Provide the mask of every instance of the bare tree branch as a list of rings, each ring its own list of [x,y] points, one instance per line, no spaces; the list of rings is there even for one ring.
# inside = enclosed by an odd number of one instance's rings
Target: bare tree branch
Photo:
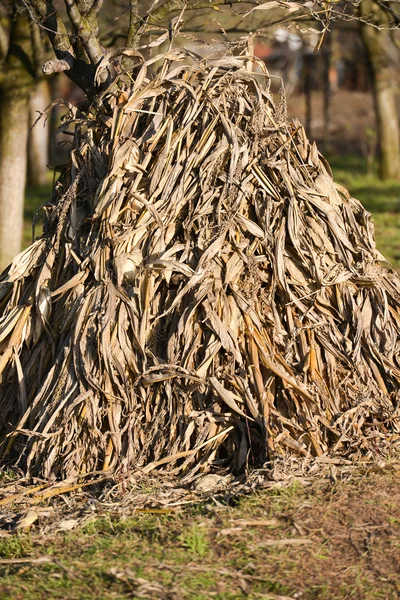
[[[160,20],[170,13],[177,10],[182,10],[184,7],[187,10],[198,10],[201,8],[212,8],[215,6],[223,6],[229,4],[259,4],[258,0],[190,0],[190,3],[186,0],[166,0],[161,6],[157,7],[150,11],[150,16]]]
[[[139,21],[138,8],[138,0],[130,0],[130,17],[129,28],[127,37],[126,42],[126,47],[132,47],[135,45],[136,37],[135,35],[132,35],[138,25]]]
[[[44,74],[49,75],[55,73],[63,72],[68,71],[73,67],[74,61],[72,55],[66,55],[65,59],[57,59],[48,61],[43,65],[42,70]]]
[[[56,56],[55,60],[48,61],[43,65],[42,70],[45,75],[63,71],[66,71],[70,79],[80,87],[90,96],[94,90],[93,73],[90,72],[91,68],[76,57],[71,39],[77,39],[77,35],[71,34],[68,32],[57,12],[52,0],[23,0],[24,4],[27,6],[33,20],[41,27],[46,30]],[[32,9],[36,12],[38,19],[37,21],[32,13]]]
[[[162,5],[150,12],[150,16],[154,19],[162,19],[170,13],[174,11],[182,10],[184,7],[188,10],[195,10],[207,8],[211,8],[225,5],[242,4],[252,4],[257,5],[259,4],[258,0],[190,0],[189,2],[186,0],[166,0]]]
[[[81,42],[92,64],[97,65],[103,57],[104,53],[101,47],[95,28],[82,15],[79,10],[75,0],[64,0],[66,7],[67,13],[79,39]]]
[[[137,23],[130,23],[129,31],[127,41],[127,45],[136,44],[138,39],[145,30],[149,24],[153,26],[172,12],[179,11],[185,8],[190,11],[194,10],[217,7],[225,5],[242,4],[250,4],[259,5],[258,0],[172,0],[166,0],[162,5],[152,7],[143,19],[135,21]],[[151,23],[148,22],[151,17]]]
[[[100,42],[97,18],[105,0],[63,0],[74,32],[69,34],[59,15],[59,10],[54,7],[55,0],[21,0],[29,9],[34,20],[47,30],[56,55],[56,60],[48,61],[43,68],[44,73],[64,72],[90,95],[94,95],[96,91],[95,76],[96,68],[104,57],[105,51]],[[156,0],[147,4],[151,5],[144,17],[140,17],[138,8],[139,0],[124,0],[125,14],[129,11],[129,23],[126,46],[132,48],[138,47],[141,35],[155,28],[162,27],[162,22],[174,13],[216,8],[229,5],[234,13],[233,6],[252,6],[259,11],[262,9],[268,11],[267,24],[257,32],[261,34],[273,25],[310,19],[318,22],[321,27],[321,44],[325,32],[329,30],[330,22],[339,19],[348,21],[354,18],[362,19],[353,13],[360,0],[350,0],[346,2],[338,0],[316,0],[312,3],[289,0],[277,0],[271,3],[260,0]],[[285,13],[279,20],[272,18],[270,9],[275,7],[281,8]],[[168,28],[171,39],[178,26],[172,26]],[[102,82],[110,78],[110,73],[104,70]],[[380,4],[388,4],[387,0],[373,0]],[[119,36],[119,32],[113,31],[114,39]],[[392,22],[397,13],[392,9]],[[349,5],[354,11],[348,11]],[[254,11],[246,11],[247,15]],[[296,15],[291,14],[298,11]]]
[[[93,5],[94,1],[95,0],[76,0],[76,5],[79,11],[83,16],[87,16]]]
[[[58,16],[52,0],[30,0],[27,2],[24,0],[24,3],[30,12],[32,19],[47,31],[54,50],[57,56],[61,53],[69,52],[71,49],[70,37],[62,21]],[[40,19],[39,21],[36,20],[29,7],[33,7]]]
[[[93,22],[97,17],[102,7],[104,0],[94,0],[94,1],[90,10],[88,13],[87,18],[89,22]]]

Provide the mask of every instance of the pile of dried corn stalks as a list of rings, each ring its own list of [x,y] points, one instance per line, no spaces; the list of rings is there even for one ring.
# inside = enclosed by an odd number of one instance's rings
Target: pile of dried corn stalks
[[[306,136],[300,122],[287,120],[283,95],[275,106],[269,90],[270,80],[262,65],[256,62],[257,76],[249,67],[249,57],[242,56],[178,66],[167,58],[156,76],[147,77],[146,64],[136,69],[130,89],[114,83],[87,111],[72,108],[63,127],[73,133],[73,145],[68,166],[61,175],[46,210],[44,232],[3,274],[0,285],[0,433],[4,460],[17,455],[19,465],[31,475],[66,477],[97,470],[162,469],[187,476],[219,466],[236,470],[290,452],[305,456],[388,456],[399,440],[400,324],[400,282],[398,276],[380,266],[369,214],[347,191],[333,182],[330,168]]]

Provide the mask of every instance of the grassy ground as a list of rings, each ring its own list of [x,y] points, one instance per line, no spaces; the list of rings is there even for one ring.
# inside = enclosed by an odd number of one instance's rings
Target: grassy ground
[[[30,186],[26,191],[25,202],[24,219],[23,242],[24,248],[28,246],[32,241],[33,230],[32,229],[32,225],[36,220],[35,231],[35,237],[41,233],[42,222],[40,218],[40,207],[51,199],[52,183],[51,185],[52,179],[51,174],[49,174],[49,184],[41,187],[35,186]]]
[[[372,214],[376,229],[376,235],[378,248],[387,259],[396,269],[400,269],[400,181],[381,182],[374,172],[368,173],[366,161],[361,156],[330,156],[330,163],[334,172],[335,180],[348,188],[354,197],[358,198]],[[50,198],[51,190],[51,184],[43,188],[31,188],[27,190],[26,201],[24,240],[25,247],[32,241],[32,219],[36,210]],[[40,220],[35,231],[40,231]]]
[[[336,181],[348,188],[353,196],[361,201],[368,211],[372,213],[376,233],[377,247],[387,259],[396,269],[400,269],[400,181],[393,181],[383,182],[379,180],[375,172],[368,172],[365,160],[359,157],[353,156],[338,157],[332,156],[330,162]]]
[[[35,600],[39,598],[78,600],[116,598],[130,598],[158,600],[201,600],[211,598],[218,600],[296,600],[396,600],[400,593],[400,489],[397,472],[391,471],[355,473],[349,482],[327,480],[308,487],[295,482],[290,487],[258,492],[235,502],[209,502],[190,509],[178,510],[165,514],[130,514],[123,519],[113,517],[110,513],[95,517],[81,529],[49,535],[45,533],[46,517],[28,533],[0,536],[0,599]]]

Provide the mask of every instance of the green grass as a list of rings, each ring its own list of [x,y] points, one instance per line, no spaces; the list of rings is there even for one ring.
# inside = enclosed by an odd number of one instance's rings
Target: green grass
[[[29,186],[26,191],[25,199],[24,216],[23,245],[25,249],[32,241],[32,223],[37,220],[37,223],[35,227],[35,237],[41,233],[42,225],[42,221],[40,218],[40,207],[50,200],[52,189],[51,179],[49,174],[49,183],[44,186]]]
[[[380,251],[392,265],[395,269],[400,269],[400,181],[381,181],[377,176],[376,171],[368,172],[366,160],[361,157],[351,155],[349,156],[331,156],[329,161],[333,171],[335,180],[348,188],[352,195],[363,203],[365,208],[372,214],[375,227],[377,246]]]
[[[339,481],[333,486],[328,480],[306,487],[296,482],[288,487],[261,491],[231,503],[227,498],[177,510],[169,514],[141,513],[122,516],[103,514],[80,528],[66,533],[46,532],[47,517],[40,518],[29,533],[9,534],[0,539],[0,600],[35,600],[39,598],[82,600],[94,598],[130,598],[158,600],[203,600],[214,598],[218,600],[276,600],[280,597],[305,600],[335,600],[351,598],[358,600],[396,600],[400,589],[399,546],[400,522],[400,490],[396,471],[383,472],[372,474],[356,474],[347,483]],[[20,558],[45,559],[41,564],[16,562]]]
[[[189,529],[180,535],[178,539],[182,546],[186,549],[193,555],[197,555],[203,557],[207,555],[209,549],[209,545],[203,531],[196,525],[192,525]]]
[[[353,196],[359,199],[368,211],[372,213],[376,231],[377,244],[378,248],[395,269],[400,269],[400,181],[381,182],[377,176],[376,172],[368,172],[366,160],[362,157],[350,155],[348,156],[331,156],[329,160],[334,173],[335,180],[348,188]],[[31,242],[32,234],[32,220],[36,210],[46,202],[51,197],[51,184],[41,188],[28,188],[26,196],[24,237],[24,247]],[[35,231],[40,232],[40,220]]]

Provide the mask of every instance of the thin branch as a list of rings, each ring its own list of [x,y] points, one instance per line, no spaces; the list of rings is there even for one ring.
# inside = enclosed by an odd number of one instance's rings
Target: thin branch
[[[189,11],[226,5],[241,4],[250,4],[259,5],[258,0],[171,0],[167,0],[159,6],[155,2],[143,19],[137,19],[136,23],[130,25],[127,40],[127,46],[137,45],[136,44],[142,33],[146,30],[150,17],[152,20],[152,25],[154,25],[156,20],[161,20],[171,13],[185,9]]]
[[[123,39],[124,43],[119,45],[127,47],[126,42],[126,30],[115,30],[113,29],[103,34],[102,39],[102,45],[107,48],[110,48],[117,44],[119,39]]]
[[[87,16],[88,21],[91,23],[96,19],[102,7],[104,0],[94,0],[93,4]]]
[[[24,5],[27,7],[31,17],[39,26],[47,31],[54,50],[56,54],[68,52],[71,48],[70,37],[62,21],[58,16],[52,0],[28,0],[30,1],[23,0]],[[31,7],[35,10],[40,19],[41,20],[37,20],[32,12]]]
[[[30,557],[24,558],[0,559],[0,565],[5,565],[30,564],[34,565],[34,564],[38,565],[39,564],[50,563],[54,562],[52,558],[45,556],[37,558]]]
[[[92,64],[95,65],[99,64],[104,55],[104,54],[94,28],[81,14],[75,1],[73,0],[64,0],[68,16],[73,25],[79,40],[80,40]]]
[[[126,42],[126,47],[133,47],[135,44],[136,38],[132,35],[135,30],[135,28],[139,22],[138,13],[138,0],[130,0],[130,9],[129,13],[130,17],[129,28],[127,37]]]
[[[257,5],[259,4],[258,0],[190,0],[189,2],[186,0],[167,0],[162,5],[150,12],[151,17],[158,19],[162,19],[171,12],[181,10],[184,8],[187,10],[195,10],[207,8],[211,8],[225,5],[240,4],[252,4]]]

